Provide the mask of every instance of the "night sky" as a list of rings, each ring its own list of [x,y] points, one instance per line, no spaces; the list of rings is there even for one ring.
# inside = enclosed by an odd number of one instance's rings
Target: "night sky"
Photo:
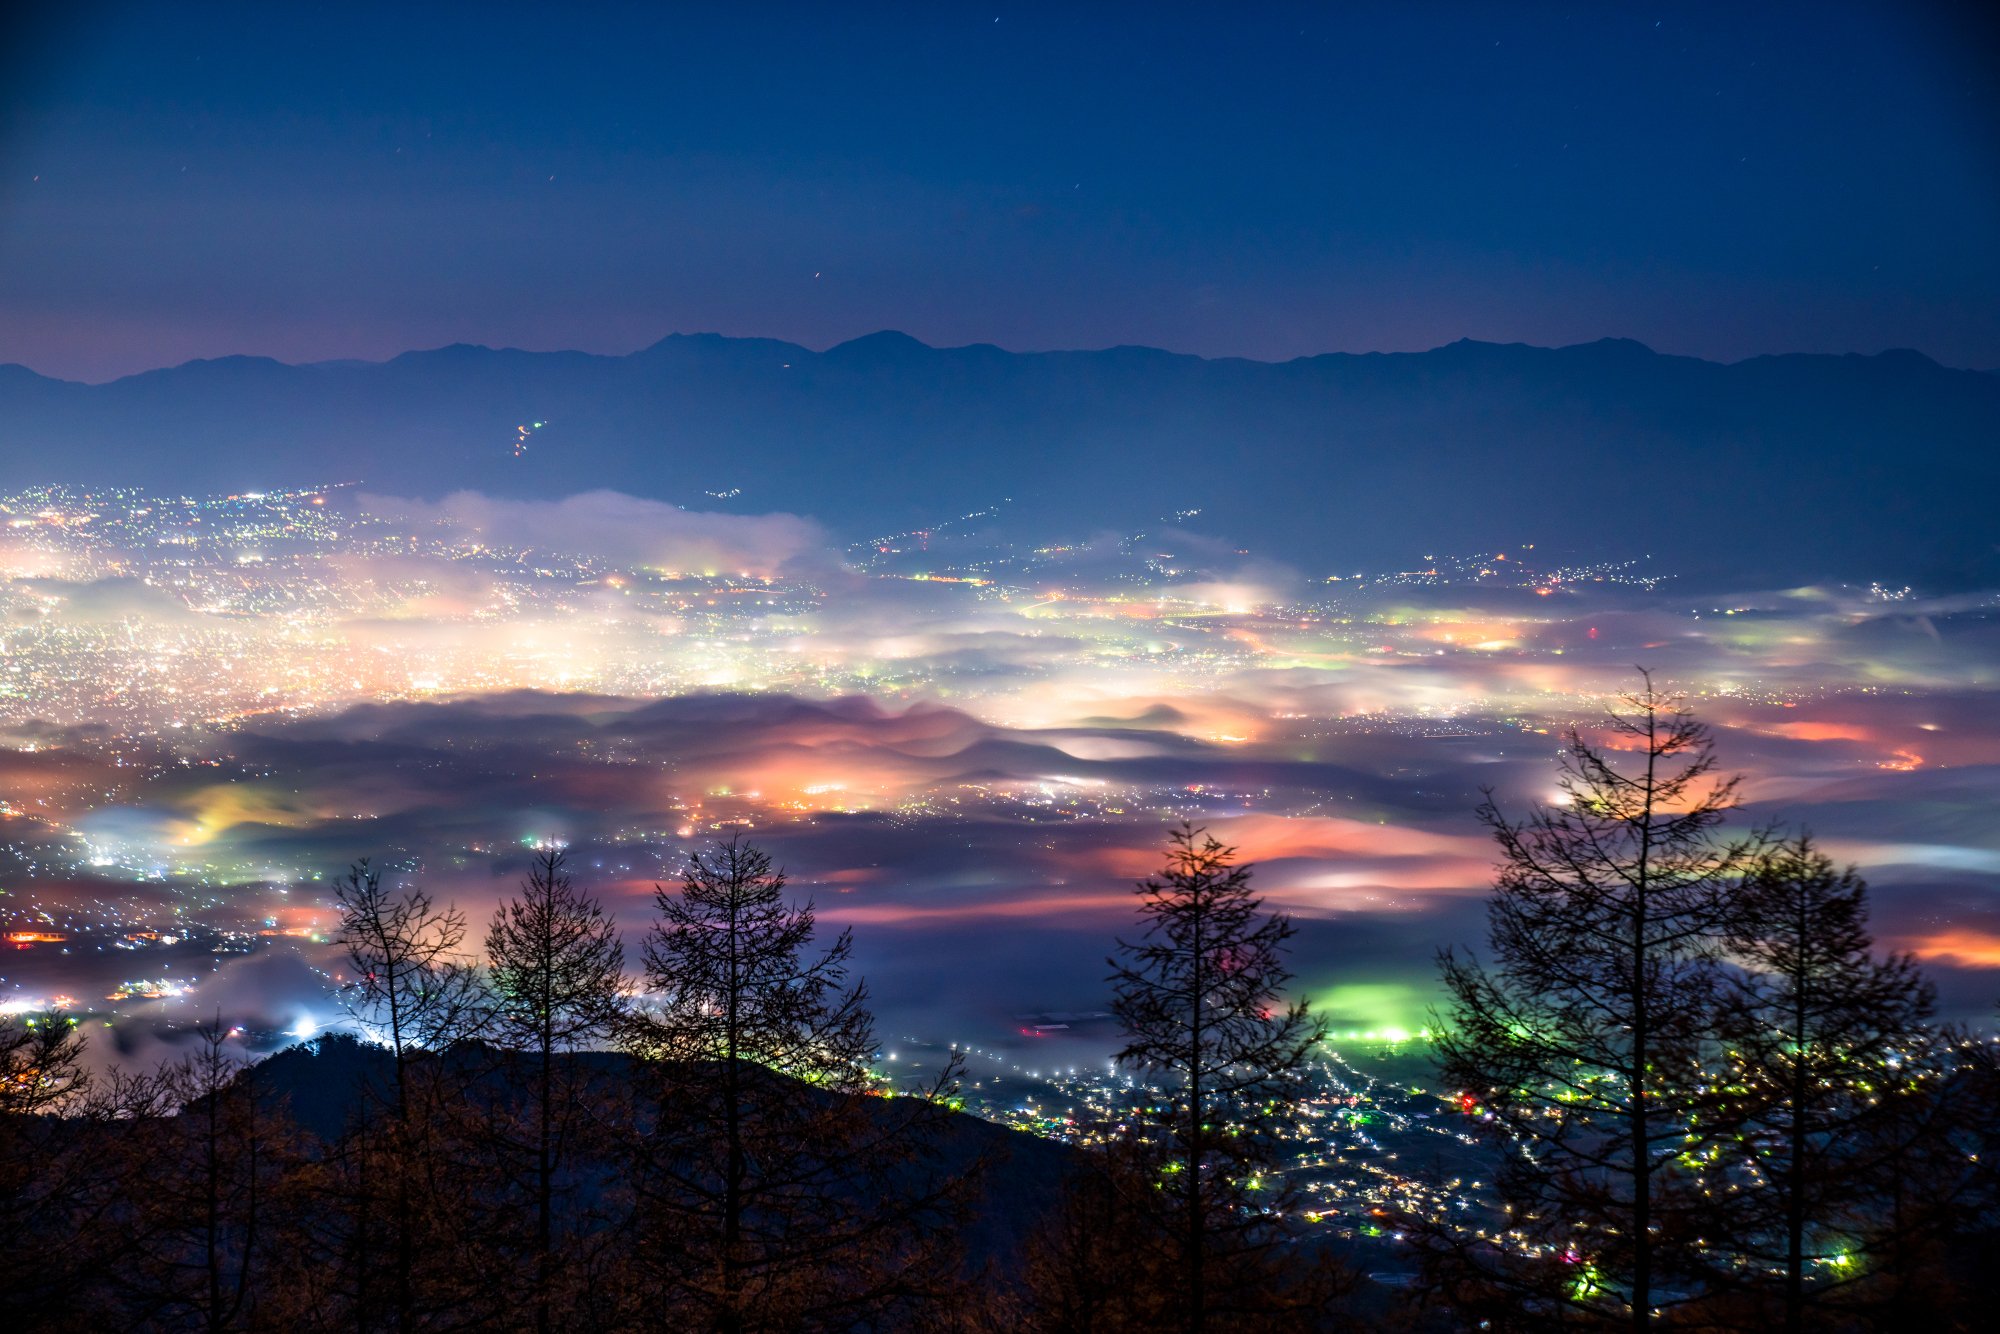
[[[1993,25],[1970,6],[1582,4],[1578,5],[1130,6],[84,6],[0,29],[0,360],[89,381],[215,354],[374,359],[454,341],[624,353],[672,331],[711,330],[826,345],[886,326],[941,345],[987,340],[1016,350],[1140,343],[1270,360],[1329,350],[1420,349],[1463,337],[1557,344],[1617,335],[1705,358],[1912,346],[1951,366],[2000,367],[2000,112]]]

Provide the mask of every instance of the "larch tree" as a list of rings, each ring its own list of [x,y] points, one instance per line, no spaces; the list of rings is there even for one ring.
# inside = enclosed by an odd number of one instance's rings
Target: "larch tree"
[[[1870,1286],[1870,1271],[1907,1243],[1910,1228],[1938,1228],[1948,1215],[1943,1208],[1917,1209],[1895,1197],[1912,1176],[1933,1182],[1933,1205],[1945,1206],[1953,1194],[1931,1160],[1946,1156],[1934,1107],[1950,1074],[1945,1038],[1932,1027],[1934,992],[1910,955],[1876,956],[1868,925],[1867,886],[1852,867],[1840,868],[1804,834],[1768,849],[1732,893],[1724,925],[1730,970],[1723,1011],[1727,1069],[1717,1113],[1741,1138],[1756,1188],[1731,1193],[1723,1227],[1732,1264],[1724,1274],[1768,1290],[1760,1277],[1776,1270],[1783,1328],[1796,1333],[1844,1306],[1854,1306]]]
[[[1140,1108],[1138,1142],[1164,1180],[1158,1193],[1167,1206],[1164,1234],[1178,1291],[1174,1307],[1190,1332],[1270,1314],[1289,1303],[1311,1304],[1331,1295],[1329,1284],[1313,1282],[1294,1290],[1281,1280],[1275,1254],[1284,1237],[1273,1221],[1288,1196],[1272,1131],[1293,1111],[1305,1063],[1325,1032],[1303,1001],[1285,1002],[1287,943],[1295,930],[1286,915],[1265,913],[1234,850],[1190,823],[1173,830],[1164,868],[1137,884],[1142,932],[1136,941],[1121,941],[1112,965],[1113,1011],[1126,1036],[1116,1062],[1162,1083]]]
[[[1496,1322],[1546,1323],[1558,1309],[1565,1321],[1648,1327],[1670,1292],[1665,1257],[1694,1244],[1707,1153],[1695,1135],[1714,1045],[1719,983],[1716,949],[1728,890],[1764,847],[1760,835],[1724,841],[1718,829],[1737,802],[1737,779],[1719,777],[1709,730],[1642,672],[1643,686],[1610,715],[1600,740],[1573,726],[1564,732],[1557,798],[1517,821],[1502,813],[1490,792],[1479,811],[1502,853],[1488,910],[1490,960],[1444,951],[1440,961],[1450,1007],[1438,1026],[1434,1050],[1445,1078],[1483,1109],[1480,1124],[1509,1144],[1497,1182],[1510,1212],[1506,1239],[1494,1247],[1458,1244],[1440,1232],[1428,1236],[1432,1282],[1463,1311]],[[1685,1282],[1691,1266],[1678,1265],[1670,1279]]]
[[[957,1265],[947,1240],[959,1190],[929,1159],[930,1135],[940,1110],[932,1097],[876,1098],[868,1064],[878,1050],[863,985],[848,980],[852,938],[846,931],[818,951],[813,906],[785,902],[785,878],[765,852],[739,839],[693,857],[678,887],[657,892],[658,920],[644,942],[645,977],[658,1005],[633,1016],[624,1039],[652,1073],[654,1104],[632,1175],[640,1223],[634,1265],[656,1297],[652,1318],[671,1327],[721,1331],[841,1329],[917,1320],[952,1293]]]
[[[544,1333],[559,1322],[554,1304],[558,1175],[587,1112],[586,1076],[573,1062],[559,1065],[559,1058],[613,1035],[620,1020],[624,955],[615,921],[601,903],[574,883],[562,848],[551,845],[537,853],[518,895],[499,905],[486,937],[492,999],[492,1035],[503,1047],[528,1054],[531,1060],[527,1137],[531,1164],[527,1183],[533,1212],[534,1326]]]

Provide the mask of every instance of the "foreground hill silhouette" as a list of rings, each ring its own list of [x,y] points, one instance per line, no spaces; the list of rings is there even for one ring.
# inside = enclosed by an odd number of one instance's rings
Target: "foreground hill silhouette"
[[[248,356],[199,361],[94,386],[48,379],[19,366],[0,366],[0,486],[63,482],[222,492],[352,480],[377,493],[434,497],[461,488],[532,499],[606,487],[704,509],[813,514],[845,541],[932,525],[1009,497],[1008,533],[1023,538],[1159,527],[1175,510],[1202,509],[1190,526],[1312,574],[1558,539],[1591,558],[1654,556],[1657,571],[1734,580],[1905,579],[1951,587],[2000,574],[1990,499],[2000,481],[2000,375],[1945,368],[1915,352],[1760,357],[1729,365],[1659,354],[1625,339],[1554,349],[1463,341],[1418,354],[1323,355],[1280,364],[1204,359],[1142,348],[1019,354],[984,345],[941,349],[886,331],[818,352],[778,341],[678,334],[624,358],[453,346],[374,363],[285,364]],[[517,426],[546,422],[517,458]]]
[[[965,1113],[946,1113],[936,1140],[935,1168],[951,1176],[961,1175],[984,1163],[965,1235],[968,1259],[976,1268],[990,1260],[1003,1271],[1079,1162],[1078,1152],[1054,1141],[1026,1135]],[[365,1119],[379,1116],[394,1075],[394,1059],[387,1049],[336,1033],[282,1050],[256,1065],[254,1086],[261,1102],[322,1144],[331,1144]],[[437,1057],[460,1073],[478,1072],[469,1095],[477,1102],[481,1086],[496,1092],[508,1084],[507,1055],[477,1044]],[[589,1052],[561,1055],[559,1062],[583,1067],[589,1080],[611,1091],[633,1079],[634,1059],[616,1052]],[[816,1089],[776,1073],[759,1071],[761,1076],[782,1083],[803,1100],[850,1096]],[[888,1103],[862,1098],[862,1107],[887,1109]]]
[[[534,1059],[470,1041],[399,1064],[389,1049],[334,1033],[231,1073],[227,1059],[108,1078],[99,1098],[73,1116],[5,1115],[7,1280],[0,1293],[9,1328],[538,1328],[528,1301],[560,1296],[563,1328],[680,1328],[701,1311],[715,1220],[699,1167],[724,1126],[685,1119],[658,1098],[659,1067],[611,1051],[562,1055],[559,1076],[581,1097],[563,1123],[568,1150],[558,1176],[553,1267],[537,1276],[532,1203],[520,1193],[520,1113]],[[831,1133],[793,1154],[757,1155],[748,1167],[756,1183],[733,1250],[752,1311],[793,1311],[800,1318],[739,1328],[912,1327],[921,1313],[1007,1300],[1029,1238],[1086,1160],[1080,1152],[922,1101],[838,1092],[752,1065],[737,1071],[797,1125]],[[675,1067],[673,1081],[721,1079],[720,1069],[698,1062]]]
[[[660,1185],[648,1152],[676,1158],[704,1131],[699,1125],[655,1123],[644,1070],[621,1053],[593,1052],[563,1056],[589,1107],[561,1177],[556,1267],[541,1279],[523,1255],[522,1201],[509,1183],[524,1058],[473,1042],[421,1057],[405,1071],[425,1089],[400,1129],[393,1108],[394,1057],[388,1050],[336,1033],[280,1052],[177,1103],[144,1078],[105,1088],[109,1099],[85,1115],[9,1117],[13,1165],[33,1172],[34,1187],[9,1200],[9,1284],[0,1285],[0,1306],[18,1327],[53,1330],[223,1328],[530,1328],[539,1283],[562,1300],[559,1328],[689,1329],[687,1291],[659,1285],[658,1260],[678,1263],[701,1218],[647,1213],[647,1196]],[[802,1283],[811,1319],[747,1322],[738,1328],[909,1329],[1067,1329],[1048,1264],[1131,1256],[1132,1237],[1085,1236],[1086,1254],[1069,1257],[1052,1225],[1075,1188],[1112,1180],[1093,1154],[939,1107],[912,1120],[899,1099],[849,1095],[759,1069],[751,1074],[781,1096],[857,1115],[880,1129],[860,1134],[891,1165],[887,1174],[855,1174],[882,1195],[835,1192],[826,1216],[843,1226],[908,1195],[918,1232],[855,1233],[831,1247],[805,1214],[790,1220],[774,1195],[750,1215],[760,1246],[780,1237],[798,1263],[758,1278],[757,1299],[788,1300],[787,1284]],[[1395,1289],[1356,1276],[1339,1308],[1273,1328],[1376,1328],[1395,1303]],[[854,1302],[829,1287],[830,1305],[812,1306],[815,1287],[888,1262],[891,1286]],[[1310,1269],[1347,1249],[1326,1235],[1304,1234],[1289,1255]],[[1118,1289],[1160,1281],[1121,1266],[1109,1275]],[[915,1133],[922,1148],[904,1156],[895,1141]],[[705,1268],[678,1273],[700,1290]],[[396,1230],[407,1206],[411,1235]]]

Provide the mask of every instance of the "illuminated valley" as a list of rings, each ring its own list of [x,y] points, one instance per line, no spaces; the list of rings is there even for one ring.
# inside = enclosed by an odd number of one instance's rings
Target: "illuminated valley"
[[[1258,559],[1176,515],[1153,531],[1036,548],[1009,542],[1004,508],[837,550],[809,520],[690,511],[604,492],[538,504],[459,496],[434,505],[355,495],[349,488],[184,499],[49,488],[0,497],[0,719],[8,744],[0,833],[12,1008],[63,996],[124,1021],[186,1021],[225,1003],[274,1036],[329,1017],[326,881],[355,858],[372,857],[482,911],[515,879],[536,840],[564,839],[633,925],[689,847],[740,830],[770,844],[831,920],[856,925],[880,1006],[900,1026],[1006,1041],[1016,1012],[1095,1007],[1103,953],[1170,820],[1205,822],[1259,865],[1258,887],[1305,923],[1299,970],[1337,1025],[1422,1027],[1435,947],[1475,936],[1491,851],[1469,814],[1483,786],[1520,805],[1547,795],[1559,727],[1590,718],[1646,664],[1721,729],[1725,761],[1749,775],[1750,819],[1802,820],[1876,881],[1885,934],[1961,979],[1946,992],[1976,1010],[2000,955],[2000,919],[1976,887],[2000,865],[1993,827],[1997,602],[1991,593],[1935,598],[1877,587],[1690,593],[1643,560],[1542,557],[1538,549],[1416,557],[1406,570],[1303,572]]]

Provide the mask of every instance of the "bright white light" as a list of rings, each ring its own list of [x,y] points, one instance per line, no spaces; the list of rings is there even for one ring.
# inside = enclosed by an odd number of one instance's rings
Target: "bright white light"
[[[317,1030],[317,1026],[310,1015],[302,1015],[291,1031],[291,1036],[302,1040],[311,1038]]]

